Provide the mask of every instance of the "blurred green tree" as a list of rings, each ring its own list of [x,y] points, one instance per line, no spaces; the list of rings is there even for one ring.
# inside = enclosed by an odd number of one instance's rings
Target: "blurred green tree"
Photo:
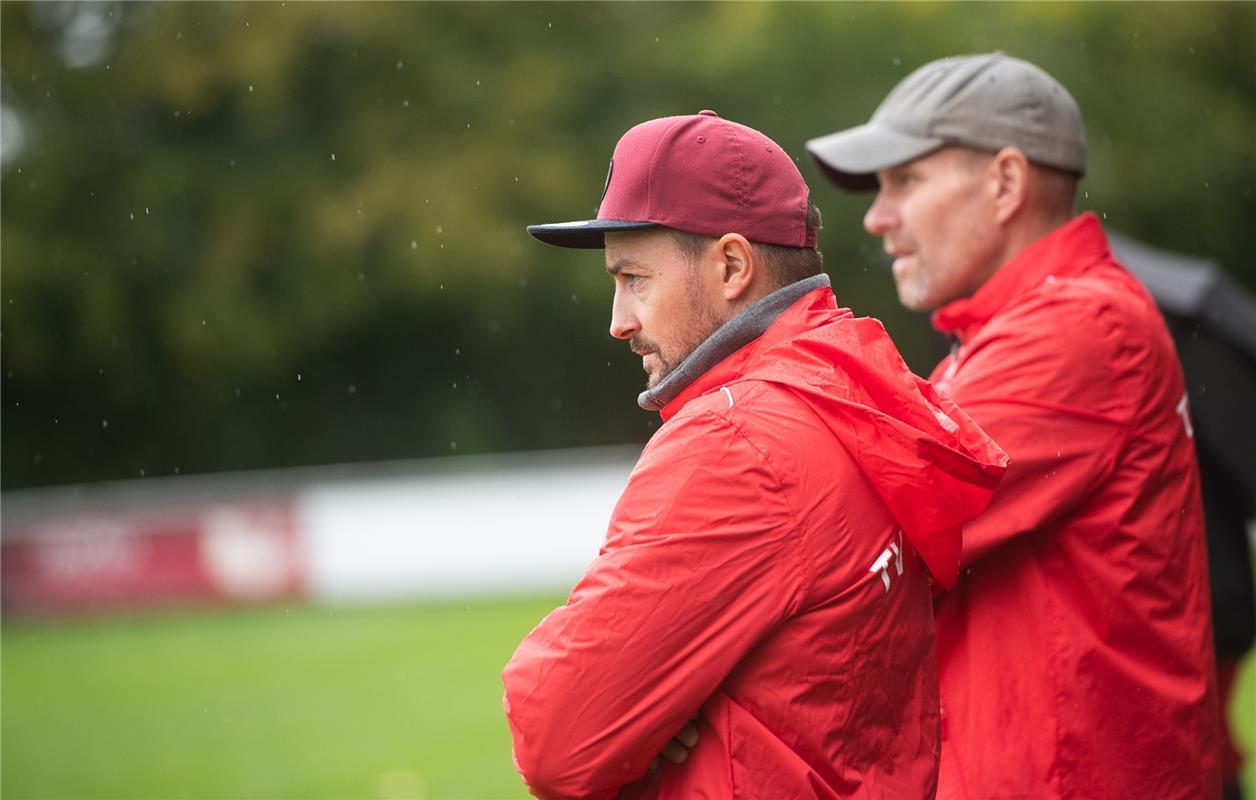
[[[642,380],[637,360],[606,334],[610,288],[597,255],[547,248],[528,239],[522,226],[594,213],[612,144],[625,128],[647,118],[707,108],[762,129],[800,158],[804,139],[863,121],[893,84],[918,64],[943,55],[1001,48],[1040,64],[1073,90],[1086,116],[1093,151],[1082,204],[1103,214],[1109,224],[1161,246],[1214,256],[1254,288],[1256,129],[1256,6],[1249,4],[394,4],[33,4],[0,4],[5,150],[0,199],[4,488],[167,474],[645,440],[657,422],[634,405]],[[884,321],[915,368],[927,371],[935,351],[922,318],[899,309],[878,246],[859,226],[868,198],[841,195],[799,160],[827,220],[822,242],[840,301]]]

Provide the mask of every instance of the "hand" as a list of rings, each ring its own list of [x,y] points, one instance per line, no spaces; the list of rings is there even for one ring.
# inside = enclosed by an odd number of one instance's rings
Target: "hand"
[[[673,763],[682,764],[687,760],[690,750],[694,748],[698,741],[698,731],[693,720],[687,723],[651,762],[648,769],[652,772],[657,770],[661,763],[661,758],[666,758]]]

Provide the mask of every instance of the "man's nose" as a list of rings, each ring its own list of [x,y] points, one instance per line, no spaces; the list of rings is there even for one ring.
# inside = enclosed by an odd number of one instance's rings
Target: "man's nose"
[[[883,236],[898,224],[898,215],[892,204],[885,199],[879,191],[873,203],[864,216],[863,223],[866,230],[874,236]]]
[[[612,337],[623,340],[630,338],[640,330],[639,322],[617,289],[612,304],[612,317],[609,332]]]

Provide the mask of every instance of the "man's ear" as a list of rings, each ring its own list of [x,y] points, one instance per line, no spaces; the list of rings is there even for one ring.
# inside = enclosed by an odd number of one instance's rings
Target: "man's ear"
[[[758,264],[753,246],[745,237],[739,234],[732,233],[723,235],[717,242],[714,251],[721,264],[720,280],[722,297],[727,301],[735,302],[746,296],[757,279]]]
[[[998,223],[1003,224],[1015,217],[1027,203],[1031,174],[1031,165],[1023,152],[1016,147],[1005,147],[996,153],[989,166],[994,193],[993,197],[995,218]]]

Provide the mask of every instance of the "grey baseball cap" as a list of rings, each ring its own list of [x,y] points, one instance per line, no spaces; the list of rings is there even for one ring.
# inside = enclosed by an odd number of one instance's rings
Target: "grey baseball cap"
[[[993,152],[1010,145],[1018,148],[1034,163],[1082,175],[1086,168],[1087,144],[1080,112],[1075,100],[1062,85],[1039,67],[1001,52],[943,58],[920,67],[903,79],[879,106],[866,124],[807,141],[806,148],[824,174],[841,188],[856,192],[877,189],[876,171],[905,164],[949,144]]]

